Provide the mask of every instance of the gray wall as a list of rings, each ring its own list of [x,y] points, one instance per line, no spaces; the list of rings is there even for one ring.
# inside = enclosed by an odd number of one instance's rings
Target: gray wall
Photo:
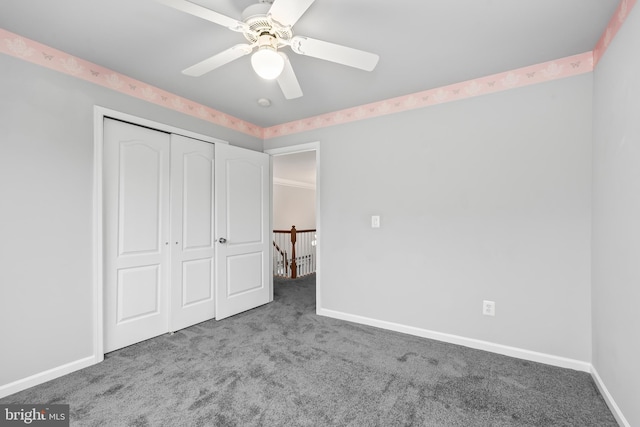
[[[93,106],[98,105],[225,140],[233,144],[262,151],[262,141],[188,116],[177,113],[5,55],[0,55],[0,194],[0,328],[2,340],[0,355],[0,386],[91,356],[93,351],[92,256]]]
[[[591,360],[591,308],[590,294],[592,74],[575,77],[408,112],[267,140],[266,149],[320,140],[321,301],[322,308],[364,317],[460,336],[586,362]],[[482,299],[495,300],[497,314],[494,318],[481,315]],[[370,229],[370,215],[381,215],[382,228]]]
[[[636,6],[596,68],[594,75],[594,160],[593,211],[593,365],[627,419],[629,425],[640,426],[640,339],[640,239],[640,55],[640,7]]]

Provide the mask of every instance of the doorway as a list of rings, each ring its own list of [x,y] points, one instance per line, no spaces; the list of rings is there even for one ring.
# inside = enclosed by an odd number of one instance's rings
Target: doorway
[[[320,209],[321,197],[320,174],[320,154],[319,141],[280,148],[265,150],[266,154],[271,154],[272,172],[273,214],[272,229],[284,232],[291,229],[294,224],[297,230],[310,231],[298,234],[298,238],[303,245],[313,245],[314,260],[304,252],[294,258],[301,263],[300,271],[303,275],[309,267],[306,263],[312,262],[316,280],[316,312],[321,306],[321,226]],[[308,200],[309,193],[313,193],[314,205],[310,213],[308,205],[291,209],[292,193]],[[278,248],[274,247],[274,275],[276,272],[277,265],[275,258],[278,252]],[[288,206],[276,206],[276,203],[284,203]],[[283,270],[288,270],[283,260]]]

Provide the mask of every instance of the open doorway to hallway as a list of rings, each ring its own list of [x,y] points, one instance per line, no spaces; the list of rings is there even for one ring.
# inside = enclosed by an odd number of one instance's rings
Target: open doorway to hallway
[[[272,170],[273,186],[272,190],[273,258],[274,286],[284,280],[313,280],[316,284],[316,295],[319,296],[319,288],[317,279],[319,267],[319,230],[318,217],[319,205],[318,176],[318,150],[317,143],[313,143],[265,151],[272,156]]]
[[[274,156],[272,160],[273,188],[273,229],[274,251],[274,274],[282,277],[295,278],[315,273],[317,236],[316,223],[316,173],[315,150]]]

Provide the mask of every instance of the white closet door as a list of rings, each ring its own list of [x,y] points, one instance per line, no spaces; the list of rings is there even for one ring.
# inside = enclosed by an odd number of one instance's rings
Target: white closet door
[[[215,314],[214,293],[214,208],[213,191],[214,169],[214,148],[212,144],[178,135],[171,135],[171,309],[170,331],[175,331],[212,318]]]
[[[104,224],[104,302],[104,351],[108,352],[164,333],[168,330],[168,311],[167,296],[169,246],[170,138],[169,134],[105,118],[104,125],[104,196],[105,201]]]
[[[215,165],[216,235],[218,239],[216,254],[216,282],[215,287],[216,319],[222,319],[269,302],[272,298],[270,251],[271,247],[270,214],[270,175],[269,156],[266,154],[221,144],[215,146]]]

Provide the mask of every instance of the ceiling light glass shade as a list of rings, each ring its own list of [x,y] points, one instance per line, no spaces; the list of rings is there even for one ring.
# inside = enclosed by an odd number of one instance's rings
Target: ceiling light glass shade
[[[251,55],[251,61],[254,71],[261,77],[268,80],[276,79],[282,72],[284,67],[284,58],[278,54],[276,50],[270,46],[264,46]]]

